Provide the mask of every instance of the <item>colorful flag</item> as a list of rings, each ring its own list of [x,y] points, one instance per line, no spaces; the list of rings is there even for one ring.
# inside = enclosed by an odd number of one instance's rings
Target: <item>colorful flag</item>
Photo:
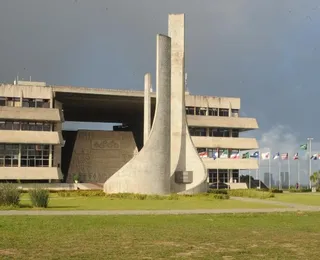
[[[221,153],[220,158],[228,158],[228,150],[224,150],[222,154]]]
[[[300,144],[300,149],[303,150],[307,150],[308,145],[306,144],[302,144],[301,146]]]
[[[257,151],[255,152],[249,156],[252,158],[259,158],[259,151]]]
[[[299,156],[297,152],[293,157],[293,160],[299,160]]]
[[[208,157],[208,153],[205,151],[203,152],[199,152],[199,157],[202,158],[207,158]]]
[[[276,153],[273,157],[274,160],[279,158],[280,157],[280,153],[278,153],[280,152]]]
[[[317,154],[313,154],[310,158],[310,160],[318,160],[319,159],[319,155],[316,153]]]
[[[284,160],[288,160],[289,156],[288,158],[288,153],[285,153],[281,154],[281,159]]]
[[[235,159],[239,159],[240,158],[240,154],[238,153],[232,153],[230,157],[230,158]]]
[[[215,161],[218,157],[218,152],[214,152],[212,156],[212,157]]]
[[[250,156],[249,152],[245,152],[247,153],[242,154],[242,159],[246,159],[250,158]]]
[[[261,153],[261,156],[262,160],[269,160],[270,158],[270,152],[265,152],[267,153]]]

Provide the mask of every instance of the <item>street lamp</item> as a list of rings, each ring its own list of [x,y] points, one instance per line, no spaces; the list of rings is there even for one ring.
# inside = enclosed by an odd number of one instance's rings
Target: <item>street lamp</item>
[[[308,147],[309,145],[309,186],[311,190],[312,186],[311,181],[310,179],[311,174],[312,176],[312,171],[311,158],[312,154],[311,156],[312,149],[311,148],[313,138],[307,138],[307,139],[309,143]]]

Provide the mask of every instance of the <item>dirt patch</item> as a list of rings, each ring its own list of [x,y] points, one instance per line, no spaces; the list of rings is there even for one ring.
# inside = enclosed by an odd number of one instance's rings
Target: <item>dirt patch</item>
[[[0,256],[10,256],[17,255],[17,251],[14,249],[0,249]]]

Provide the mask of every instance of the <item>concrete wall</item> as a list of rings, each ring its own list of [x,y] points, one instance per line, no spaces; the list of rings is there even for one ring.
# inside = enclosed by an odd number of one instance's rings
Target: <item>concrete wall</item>
[[[221,108],[230,109],[228,108],[235,109],[240,109],[240,98],[222,97],[204,96],[194,95],[190,95],[186,94],[185,96],[186,102],[186,106],[203,107],[217,108]]]
[[[53,180],[57,180],[62,179],[62,174],[59,168],[53,167],[1,167],[0,170],[0,179],[9,180],[49,180],[49,179]]]
[[[50,87],[36,86],[29,86],[13,85],[8,84],[4,85],[0,85],[0,96],[7,97],[18,97],[29,98],[50,99],[51,101],[52,95],[52,88]]]
[[[192,136],[192,140],[195,146],[199,148],[217,148],[234,149],[249,150],[253,149],[257,149],[259,148],[257,140],[254,138],[244,138],[238,137],[240,138],[224,137],[208,137],[202,136],[200,137],[196,136]]]
[[[258,129],[258,124],[256,118],[230,117],[208,116],[206,116],[187,115],[187,119],[188,123],[189,126],[210,127],[232,128],[245,129]]]
[[[136,145],[134,141],[134,138],[131,132],[109,131],[97,131],[81,130],[78,131],[70,164],[68,172],[67,182],[73,182],[73,176],[78,173],[81,182],[93,182],[104,183],[109,178],[131,159],[137,151]]]

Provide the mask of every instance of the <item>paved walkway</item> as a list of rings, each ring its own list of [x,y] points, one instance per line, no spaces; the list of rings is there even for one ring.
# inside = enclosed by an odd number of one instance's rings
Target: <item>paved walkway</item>
[[[179,210],[4,210],[0,211],[0,216],[28,215],[31,216],[41,215],[48,216],[48,215],[53,216],[88,215],[155,215],[175,215],[198,214],[224,214],[247,213],[265,213],[288,212],[295,212],[299,211],[310,212],[320,212],[320,206],[311,206],[299,204],[295,204],[276,201],[256,199],[251,198],[235,197],[231,197],[231,199],[236,200],[248,202],[255,202],[260,203],[271,204],[275,205],[275,208],[246,209],[201,209]],[[284,206],[287,208],[277,208],[277,206]]]

